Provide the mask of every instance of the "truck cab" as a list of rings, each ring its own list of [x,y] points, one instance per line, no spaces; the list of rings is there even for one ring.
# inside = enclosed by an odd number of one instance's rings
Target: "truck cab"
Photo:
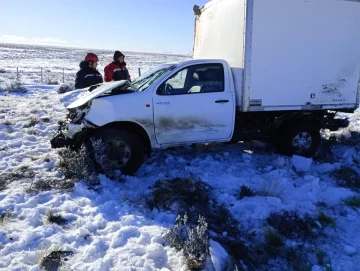
[[[52,141],[52,147],[59,147],[70,146],[78,150],[82,143],[88,142],[92,139],[101,139],[108,143],[110,149],[119,148],[124,152],[116,166],[126,173],[134,173],[140,166],[146,150],[156,149],[196,143],[217,142],[229,142],[234,134],[236,107],[235,90],[231,70],[226,60],[211,60],[190,60],[177,63],[163,64],[144,74],[131,83],[124,81],[105,83],[100,85],[92,92],[85,90],[86,94],[67,106],[69,113],[68,119],[60,126],[59,133]],[[125,165],[131,164],[135,152],[138,156],[135,165],[129,169]],[[117,160],[114,156],[111,160]]]

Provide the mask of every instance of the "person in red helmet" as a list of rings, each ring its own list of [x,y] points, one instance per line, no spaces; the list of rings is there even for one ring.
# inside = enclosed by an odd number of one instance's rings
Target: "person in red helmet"
[[[81,61],[79,65],[81,69],[77,72],[76,76],[75,85],[75,89],[80,89],[89,87],[98,84],[103,83],[103,79],[102,76],[96,68],[99,60],[96,54],[92,53],[88,53],[83,61]]]
[[[126,67],[126,62],[124,61],[125,55],[123,54],[119,51],[115,51],[113,58],[114,61],[110,63],[105,67],[104,72],[104,78],[106,82],[114,81],[127,80],[131,81],[131,77]]]

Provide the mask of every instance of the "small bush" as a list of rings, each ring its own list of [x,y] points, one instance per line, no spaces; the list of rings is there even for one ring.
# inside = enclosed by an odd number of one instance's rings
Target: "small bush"
[[[281,184],[278,180],[274,180],[268,179],[266,180],[264,180],[261,188],[259,192],[258,191],[258,195],[266,197],[277,197],[281,199],[282,199],[286,196],[287,192],[287,191],[286,187]]]
[[[50,224],[54,224],[62,225],[66,224],[67,220],[62,217],[61,214],[52,214],[51,210],[49,209],[47,209],[44,218],[44,223]]]
[[[48,163],[49,161],[50,163],[50,157],[48,153],[44,158],[43,161]]]
[[[105,175],[112,179],[114,179],[116,176],[111,164],[111,160],[109,159],[107,146],[103,143],[104,142],[100,139],[96,140],[91,140],[92,148],[94,155],[94,157],[96,161],[101,168]]]
[[[333,218],[325,214],[324,212],[320,210],[318,214],[318,218],[317,218],[321,225],[324,226],[328,226],[335,227],[335,222]]]
[[[239,198],[242,199],[245,197],[254,197],[256,195],[255,192],[246,186],[244,185],[242,185],[240,191]]]
[[[200,216],[199,217],[197,226],[190,226],[188,223],[188,218],[186,213],[182,219],[179,215],[176,219],[174,227],[170,227],[170,229],[165,237],[172,247],[179,251],[182,250],[187,259],[187,263],[188,267],[192,270],[201,270],[204,266],[205,261],[209,253],[209,238],[207,230],[208,226],[206,222],[204,217]]]
[[[45,84],[50,85],[59,85],[59,82],[56,80],[49,78],[45,81]]]
[[[281,238],[279,234],[270,228],[267,228],[266,232],[265,233],[265,241],[268,246],[273,247],[280,247],[284,246],[284,243]]]
[[[58,93],[61,94],[69,92],[73,90],[74,90],[74,85],[66,84],[62,84],[57,90]]]
[[[355,208],[360,208],[360,196],[356,195],[357,196],[353,196],[348,198],[344,200],[344,203],[349,206]]]
[[[73,256],[73,252],[71,251],[63,251],[61,250],[61,246],[59,245],[52,247],[45,247],[44,242],[41,242],[40,247],[40,248],[37,252],[37,261],[38,267],[42,270],[60,270],[59,268],[64,265],[63,264],[65,260],[66,261],[68,256]]]
[[[15,81],[10,83],[6,82],[5,83],[0,85],[0,93],[24,93],[28,91],[28,89],[22,85],[19,81]]]
[[[328,271],[332,271],[331,262],[329,257],[326,252],[320,249],[317,249],[315,253],[317,261],[320,266],[325,267],[325,270]]]
[[[360,177],[359,173],[350,167],[345,166],[338,170],[334,172],[334,176],[338,178],[338,184],[343,187],[352,188],[360,188]]]
[[[271,213],[267,220],[268,224],[277,230],[282,235],[288,238],[307,238],[313,236],[314,233],[312,229],[316,225],[315,222],[309,215],[305,215],[303,219],[300,217],[297,211],[285,211],[283,212],[275,213]]]
[[[160,209],[161,208],[169,210],[176,206],[177,210],[176,211],[180,213],[189,213],[192,206],[197,207],[201,210],[204,206],[208,207],[210,198],[209,193],[210,187],[206,184],[196,179],[187,178],[183,179],[179,178],[175,178],[175,179],[167,181],[160,180],[155,183],[154,188],[151,199],[148,203],[150,208],[156,207]]]
[[[40,179],[32,182],[31,187],[25,191],[29,193],[34,192],[49,191],[54,189],[58,189],[64,191],[70,191],[73,189],[75,182],[73,179],[65,179],[61,180],[57,179],[51,179],[47,178],[49,179]]]
[[[0,68],[0,73],[6,73],[6,70],[2,68]]]
[[[211,194],[211,187],[200,180],[191,178],[176,178],[172,180],[160,180],[155,183],[154,188],[147,201],[147,205],[151,209],[155,208],[175,211],[180,214],[189,213],[191,218],[198,217],[199,215],[204,216],[209,225],[209,229],[219,234],[225,232],[234,238],[240,238],[239,222],[236,220],[226,206],[218,204]],[[196,223],[196,221],[191,221],[191,223]]]
[[[34,126],[38,124],[39,122],[40,124],[40,120],[35,116],[32,116],[30,119],[29,123],[24,125],[24,128],[29,128]]]
[[[311,271],[312,269],[312,263],[311,265],[308,259],[308,253],[305,252],[300,250],[301,251],[295,251],[295,249],[290,249],[288,250],[287,251],[286,258],[289,263],[290,270],[295,271]]]
[[[315,253],[317,261],[320,266],[323,266],[325,263],[325,257],[327,256],[326,252],[322,251],[324,250],[318,249],[317,249]]]
[[[0,224],[4,224],[5,223],[10,219],[11,215],[11,211],[9,210],[6,211],[2,213],[0,213]]]
[[[60,149],[59,154],[60,158],[59,171],[62,172],[65,178],[74,180],[81,179],[85,180],[89,185],[95,185],[99,184],[99,180],[95,173],[96,173],[95,166],[90,155],[85,146],[83,146],[78,152],[67,149]]]

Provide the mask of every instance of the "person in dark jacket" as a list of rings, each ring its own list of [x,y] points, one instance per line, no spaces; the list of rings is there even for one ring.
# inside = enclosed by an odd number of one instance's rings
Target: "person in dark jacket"
[[[123,54],[119,51],[115,51],[113,59],[114,61],[110,63],[105,67],[104,72],[104,78],[106,82],[114,81],[127,80],[131,81],[131,77],[126,67],[126,62],[124,61],[125,55]]]
[[[80,70],[78,71],[76,75],[75,88],[76,89],[86,88],[97,84],[103,83],[103,79],[101,74],[96,69],[98,61],[99,61],[97,55],[93,53],[88,53],[85,58],[83,62],[82,60],[79,65],[80,66]]]

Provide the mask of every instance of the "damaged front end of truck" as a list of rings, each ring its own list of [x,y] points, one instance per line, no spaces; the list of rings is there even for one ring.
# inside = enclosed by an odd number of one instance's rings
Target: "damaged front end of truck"
[[[80,96],[75,97],[75,101],[66,106],[68,113],[66,119],[63,121],[59,122],[59,128],[55,136],[51,140],[51,148],[58,148],[67,147],[75,151],[80,149],[83,143],[86,143],[94,132],[99,127],[87,119],[86,117],[92,107],[93,100],[104,96],[109,96],[123,94],[133,92],[133,87],[130,82],[123,80],[121,81],[113,82],[96,85],[96,88],[85,89]],[[71,93],[67,95],[70,97],[75,96]]]
[[[98,127],[84,118],[91,107],[91,102],[89,102],[84,105],[77,108],[70,109],[68,114],[66,120],[59,122],[59,128],[55,136],[51,140],[51,148],[61,148],[66,147],[72,150],[76,151],[80,149],[82,144],[87,141],[94,130]]]

